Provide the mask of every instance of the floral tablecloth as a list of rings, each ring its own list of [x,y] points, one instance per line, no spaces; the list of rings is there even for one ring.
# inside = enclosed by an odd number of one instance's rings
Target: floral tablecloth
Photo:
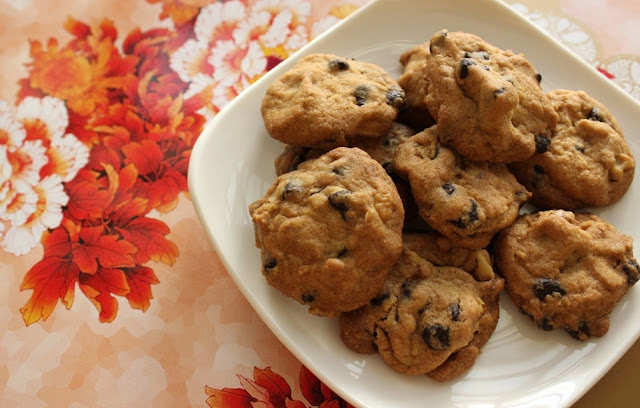
[[[187,190],[187,169],[191,150],[206,122],[261,75],[369,0],[86,0],[66,1],[1,0],[0,51],[0,308],[0,407],[104,407],[137,406],[168,407],[343,407],[347,405],[294,358],[260,320],[232,282],[196,218]],[[557,38],[633,96],[640,99],[640,3],[630,0],[507,0],[510,5]],[[634,384],[640,362],[640,346],[638,342],[576,406],[582,407],[625,406],[640,399],[640,387]]]

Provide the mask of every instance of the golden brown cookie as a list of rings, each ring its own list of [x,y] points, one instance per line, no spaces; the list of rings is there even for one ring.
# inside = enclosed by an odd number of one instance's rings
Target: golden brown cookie
[[[404,213],[401,200],[392,181],[380,164],[360,149],[341,147],[299,165],[298,169],[278,177],[263,197],[250,205],[249,210],[254,225],[256,244],[262,251],[262,272],[269,284],[301,303],[308,305],[310,313],[329,316],[361,307],[377,294],[384,283],[389,270],[401,253],[402,247],[401,235]]]
[[[350,139],[360,136],[369,137],[379,137],[385,135],[397,117],[399,110],[404,106],[405,100],[404,92],[393,78],[387,72],[377,65],[344,58],[329,54],[311,54],[301,59],[288,71],[273,82],[268,88],[262,102],[261,111],[266,129],[272,137],[287,144],[299,146],[331,148],[339,146],[348,146]]]
[[[509,166],[520,182],[532,192],[531,202],[541,209],[561,208],[567,210],[575,210],[590,207],[603,207],[615,203],[624,195],[634,178],[635,162],[633,155],[624,137],[623,131],[609,110],[599,102],[584,92],[559,89],[548,92],[548,97],[559,116],[559,123],[550,137],[538,136],[536,140],[536,153],[524,162],[513,163]]]
[[[472,276],[458,268],[446,267],[437,268],[410,250],[405,250],[399,260],[394,266],[383,289],[363,308],[341,315],[341,338],[346,345],[355,351],[368,353],[378,351],[384,361],[394,370],[408,375],[425,374],[432,371],[445,362],[451,355],[469,344],[480,327],[480,322],[485,312],[485,306],[479,294],[477,284]]]
[[[448,381],[461,376],[467,372],[472,368],[481,352],[482,347],[486,344],[495,331],[500,315],[500,308],[499,303],[500,293],[504,287],[504,279],[496,277],[490,280],[478,283],[479,293],[481,298],[485,305],[485,312],[480,320],[479,327],[473,338],[468,345],[455,352],[443,363],[435,369],[427,374],[430,378],[441,382]]]
[[[426,105],[438,124],[440,142],[454,149],[463,156],[476,161],[509,162],[527,160],[535,151],[535,136],[542,135],[548,137],[559,119],[540,86],[541,77],[531,63],[521,54],[516,54],[509,50],[503,50],[470,33],[443,31],[435,34],[430,41],[430,51],[426,71],[429,87],[425,99]]]
[[[592,336],[603,336],[609,330],[609,314],[640,276],[638,264],[634,258],[631,237],[622,234],[613,226],[597,216],[588,212],[576,213],[559,209],[521,215],[513,224],[498,234],[494,243],[496,269],[505,279],[507,292],[516,305],[540,327],[545,330],[564,328],[573,338],[585,340]]]
[[[453,241],[458,245],[470,248],[483,248],[488,245],[493,235],[510,224],[517,216],[521,206],[531,195],[515,178],[503,163],[473,162],[465,159],[438,142],[439,124],[415,135],[398,147],[393,162],[394,171],[401,177],[408,179],[422,218],[433,228]]]

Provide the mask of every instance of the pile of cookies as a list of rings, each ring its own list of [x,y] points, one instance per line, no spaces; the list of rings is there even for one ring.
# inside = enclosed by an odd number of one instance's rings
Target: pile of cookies
[[[640,268],[634,258],[631,239],[586,209],[612,205],[625,194],[634,177],[635,161],[618,124],[606,107],[582,91],[554,90],[545,93],[540,86],[542,77],[523,55],[499,48],[470,33],[442,31],[399,57],[403,72],[397,79],[377,65],[328,54],[314,54],[304,57],[268,87],[262,103],[262,116],[269,135],[285,144],[283,153],[275,159],[276,180],[261,199],[249,206],[266,281],[281,292],[307,306],[311,314],[340,318],[340,336],[345,345],[358,353],[377,353],[393,370],[410,375],[423,374],[442,382],[467,373],[495,329],[499,318],[499,298],[504,287],[518,308],[544,330],[563,328],[579,341],[607,333],[610,312],[640,277]],[[526,202],[536,209],[527,213],[522,208]]]

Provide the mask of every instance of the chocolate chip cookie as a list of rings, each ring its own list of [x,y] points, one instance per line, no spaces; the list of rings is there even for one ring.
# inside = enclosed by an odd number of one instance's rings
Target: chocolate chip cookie
[[[461,246],[469,248],[483,248],[488,245],[493,235],[510,224],[518,215],[521,206],[530,197],[530,193],[521,186],[503,163],[477,162],[470,161],[460,156],[454,151],[440,144],[438,140],[439,124],[415,135],[398,147],[393,162],[394,171],[401,177],[408,179],[421,216],[431,227]]]
[[[506,281],[507,292],[516,305],[540,327],[545,330],[563,328],[573,337],[583,341],[592,336],[603,336],[609,330],[609,314],[640,276],[639,266],[634,258],[631,237],[622,234],[613,226],[594,214],[583,212],[575,213],[563,210],[549,210],[522,215],[511,225],[497,235],[494,244],[496,268]]]
[[[249,210],[254,226],[256,245],[261,249],[262,272],[269,284],[301,303],[308,305],[310,313],[331,316],[360,307],[365,304],[379,292],[386,279],[389,269],[400,255],[402,248],[401,234],[404,216],[403,206],[394,184],[381,165],[360,149],[343,147],[334,149],[319,157],[300,164],[297,169],[279,176],[263,197],[250,205]]]
[[[497,276],[489,280],[478,283],[478,289],[480,297],[485,305],[485,312],[481,318],[479,323],[479,327],[473,338],[468,345],[455,352],[443,363],[435,369],[426,374],[431,378],[441,382],[448,381],[461,376],[467,372],[472,368],[481,352],[482,347],[487,343],[495,331],[500,315],[500,307],[499,305],[500,293],[503,289],[505,284],[504,279]]]
[[[349,145],[349,140],[357,136],[378,137],[385,135],[398,115],[405,102],[405,95],[403,90],[387,72],[377,65],[344,58],[329,54],[313,54],[302,58],[288,71],[272,83],[268,88],[262,102],[261,113],[268,133],[274,138],[290,145],[330,148]]]
[[[442,364],[455,352],[469,345],[480,326],[480,322],[485,312],[485,306],[479,294],[476,282],[468,273],[457,268],[447,267],[438,268],[409,250],[405,250],[393,268],[383,289],[363,308],[341,315],[341,338],[348,347],[360,352],[378,352],[386,363],[396,371],[409,375],[424,374],[432,371]]]
[[[425,100],[428,109],[438,124],[441,143],[454,149],[463,156],[476,161],[509,162],[527,160],[535,151],[535,136],[550,137],[551,131],[555,128],[558,118],[540,85],[541,76],[527,59],[521,54],[516,54],[510,50],[503,50],[470,33],[443,31],[435,34],[430,41],[430,54],[427,60],[426,74],[429,85]]]
[[[557,89],[549,92],[548,97],[559,116],[559,122],[554,132],[548,138],[539,134],[536,138],[536,153],[524,162],[512,163],[510,167],[520,182],[532,192],[531,202],[541,209],[559,208],[569,210],[607,206],[616,202],[624,195],[634,178],[635,160],[626,141],[622,130],[610,111],[602,104],[582,91],[576,91]]]

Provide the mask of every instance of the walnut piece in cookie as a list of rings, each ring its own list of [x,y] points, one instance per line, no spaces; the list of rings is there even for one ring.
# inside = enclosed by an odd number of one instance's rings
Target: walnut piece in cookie
[[[464,159],[451,149],[441,145],[438,140],[439,125],[435,125],[415,135],[398,147],[393,162],[394,171],[401,177],[408,179],[421,217],[434,229],[449,238],[457,245],[469,248],[485,248],[496,233],[510,224],[518,215],[521,205],[527,201],[531,194],[519,183],[503,163],[475,162]]]
[[[429,84],[425,100],[426,105],[438,124],[441,143],[454,149],[463,156],[476,161],[511,162],[525,160],[535,153],[535,136],[548,137],[556,125],[558,118],[540,85],[541,76],[527,59],[521,54],[516,54],[510,50],[503,50],[470,33],[443,31],[435,34],[430,41],[430,52],[425,73]]]
[[[479,328],[485,312],[485,307],[474,279],[466,271],[451,267],[436,267],[410,250],[405,250],[390,272],[388,280],[378,295],[362,308],[340,315],[341,337],[346,346],[357,352],[372,353],[378,352],[386,363],[397,372],[409,375],[425,374],[432,371],[442,364],[454,353],[470,344]]]
[[[253,222],[256,244],[261,250],[262,272],[268,283],[286,295],[309,307],[309,312],[313,314],[333,316],[362,306],[377,294],[385,281],[389,270],[402,251],[402,228],[404,217],[403,205],[393,182],[381,165],[360,149],[341,147],[332,150],[315,159],[300,164],[297,169],[279,176],[263,197],[250,205],[249,210]]]
[[[559,122],[555,130],[548,138],[540,135],[536,137],[536,153],[525,161],[510,164],[510,168],[520,182],[532,192],[531,202],[540,209],[559,208],[569,210],[604,207],[616,202],[625,194],[634,178],[635,160],[618,123],[606,107],[583,91],[557,89],[549,92],[548,97],[559,116]]]
[[[330,148],[349,145],[349,140],[358,136],[369,137],[381,137],[388,131],[405,102],[405,93],[390,74],[377,65],[343,58],[332,54],[312,54],[302,58],[289,70],[273,82],[268,88],[262,102],[261,111],[266,129],[272,137],[284,143],[298,146]]]
[[[540,327],[545,330],[563,328],[573,337],[583,341],[592,336],[603,336],[609,330],[609,314],[640,277],[639,267],[633,255],[632,238],[621,233],[613,226],[594,214],[583,212],[575,213],[563,210],[550,210],[521,215],[513,224],[496,235],[493,245],[496,269],[505,279],[507,292],[516,305]]]

